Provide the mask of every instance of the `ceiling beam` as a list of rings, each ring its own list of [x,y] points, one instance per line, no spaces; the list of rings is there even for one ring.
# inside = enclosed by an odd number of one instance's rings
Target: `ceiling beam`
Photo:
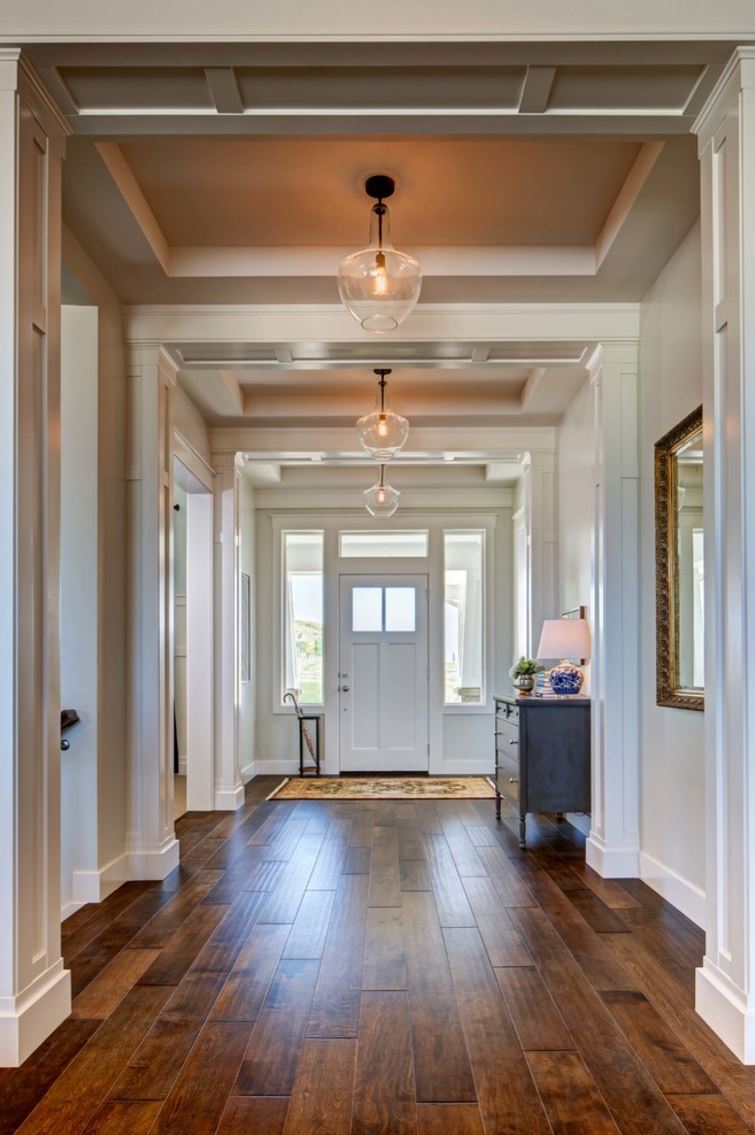
[[[543,114],[547,109],[551,91],[557,69],[553,66],[535,66],[531,65],[527,67],[520,94],[518,109],[520,114]]]
[[[171,252],[170,246],[156,218],[119,145],[112,142],[97,142],[95,146],[112,179],[137,223],[161,267],[167,274]]]
[[[206,81],[217,112],[223,114],[242,114],[245,108],[240,93],[234,69],[230,67],[205,67],[204,72]]]

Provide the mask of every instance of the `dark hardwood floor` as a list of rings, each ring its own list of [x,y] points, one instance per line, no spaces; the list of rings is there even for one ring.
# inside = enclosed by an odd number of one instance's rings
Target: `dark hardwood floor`
[[[0,1071],[0,1134],[101,1135],[499,1135],[740,1135],[755,1125],[755,1070],[742,1067],[693,1012],[693,979],[704,949],[701,932],[639,881],[603,881],[584,866],[582,835],[543,816],[529,823],[531,848],[519,851],[513,815],[496,826],[492,801],[264,802],[275,780],[259,778],[248,786],[246,807],[237,814],[188,814],[178,822],[182,865],[163,883],[127,883],[100,905],[84,907],[63,924],[64,953],[75,991],[74,1013],[21,1069]]]

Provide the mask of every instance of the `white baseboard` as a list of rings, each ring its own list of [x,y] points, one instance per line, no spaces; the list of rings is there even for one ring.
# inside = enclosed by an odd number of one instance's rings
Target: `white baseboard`
[[[586,863],[603,878],[639,878],[639,849],[630,847],[611,847],[599,836],[592,832],[585,843]]]
[[[256,761],[251,761],[240,770],[241,783],[245,785],[257,775]]]
[[[175,836],[171,835],[166,838],[161,845],[153,846],[129,846],[128,851],[129,879],[137,881],[160,881],[165,878],[179,865],[179,844]]]
[[[748,1008],[747,1000],[742,990],[737,987],[706,957],[701,968],[696,969],[696,990],[695,1009],[700,1016],[734,1053],[743,1064],[750,1065],[755,1064],[755,1009]]]
[[[591,828],[591,817],[589,813],[580,813],[566,812],[565,817],[570,824],[586,836],[589,836]]]
[[[243,806],[245,799],[244,784],[240,784],[230,789],[216,789],[214,799],[214,809],[222,811],[235,811]]]
[[[255,775],[298,775],[299,769],[299,762],[295,759],[287,759],[283,760],[255,761],[256,772]]]
[[[0,1067],[17,1067],[69,1016],[71,1009],[71,990],[70,971],[63,969],[63,960],[59,959],[20,994],[14,997],[0,997]]]
[[[61,922],[65,921],[69,917],[86,904],[82,902],[77,902],[71,901],[62,906],[61,911]]]
[[[429,769],[429,776],[492,776],[494,770],[489,759],[481,759],[474,761],[454,761],[444,762],[440,767]],[[275,775],[294,776],[299,774],[299,764],[298,759],[288,759],[284,760],[255,761],[255,775]],[[323,766],[323,771],[326,775],[338,775],[338,770],[331,774]],[[410,776],[422,775],[421,773],[408,771],[405,775]]]
[[[704,931],[706,923],[706,897],[704,891],[647,853],[640,852],[640,878],[648,885]]]
[[[74,871],[73,875],[72,894],[73,901],[79,905],[100,902],[130,878],[129,861],[129,856],[124,852],[97,871]]]

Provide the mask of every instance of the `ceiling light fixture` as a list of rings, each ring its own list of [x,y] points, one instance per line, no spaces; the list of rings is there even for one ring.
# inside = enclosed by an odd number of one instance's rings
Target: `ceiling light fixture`
[[[381,463],[379,480],[363,493],[366,509],[371,515],[378,518],[389,518],[395,513],[398,507],[401,493],[389,484],[384,483],[385,465]]]
[[[360,418],[356,424],[362,446],[374,459],[383,461],[390,460],[404,447],[409,435],[409,423],[407,419],[391,410],[387,393],[387,384],[385,376],[391,374],[392,370],[378,368],[373,371],[379,378],[375,408],[368,414]]]
[[[420,265],[412,256],[394,249],[390,239],[390,220],[388,206],[383,202],[395,192],[395,182],[390,176],[380,174],[369,177],[365,184],[365,192],[376,202],[371,209],[369,247],[349,255],[341,262],[338,272],[338,287],[341,300],[349,312],[367,332],[383,333],[395,330],[415,307],[420,294],[422,279]]]

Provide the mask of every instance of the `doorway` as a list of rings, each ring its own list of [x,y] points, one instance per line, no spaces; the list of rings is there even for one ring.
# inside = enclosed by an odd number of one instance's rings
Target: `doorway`
[[[429,690],[428,639],[428,575],[341,575],[339,585],[340,624],[339,643],[339,722],[340,768],[342,772],[427,772],[429,768],[428,694]]]
[[[214,805],[213,708],[213,502],[211,490],[177,456],[174,460],[174,608],[173,649],[175,724],[174,798],[176,819],[185,811],[210,810]]]

